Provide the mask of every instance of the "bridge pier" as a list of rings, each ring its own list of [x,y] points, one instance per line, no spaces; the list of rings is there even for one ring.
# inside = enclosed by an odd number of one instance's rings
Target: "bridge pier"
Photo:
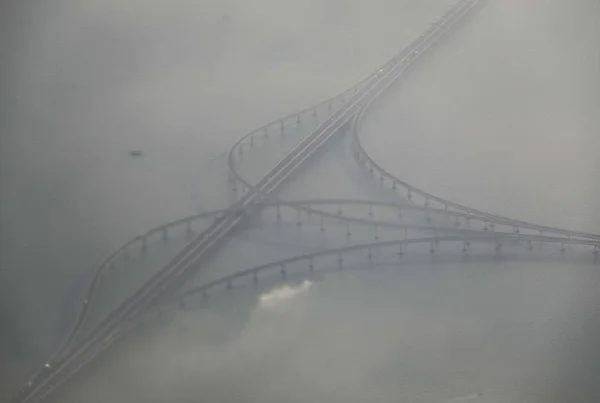
[[[166,226],[165,228],[163,228],[161,232],[162,232],[162,238],[164,242],[167,242],[168,240],[168,230]]]
[[[350,221],[346,221],[346,237],[349,238],[351,237],[350,225]]]
[[[281,266],[280,273],[282,281],[285,281],[287,276],[287,273],[285,267],[285,263],[282,263]]]
[[[427,196],[424,201],[424,205],[427,207],[429,207],[430,203],[429,199]]]
[[[373,219],[373,215],[372,206],[370,203],[368,206],[368,216],[372,219]]]
[[[283,137],[285,129],[284,128],[284,123],[285,122],[281,121],[280,126],[280,132],[282,137]]]
[[[398,221],[401,221],[403,217],[403,215],[402,208],[398,208],[398,212],[397,217],[398,217]]]
[[[100,335],[105,334],[112,334],[114,333],[109,333],[117,327],[125,316],[127,316],[128,312],[132,312],[132,309],[126,309],[129,308],[140,307],[140,303],[147,305],[148,300],[153,300],[155,296],[160,296],[160,294],[156,294],[156,291],[162,291],[162,289],[158,289],[156,285],[150,282],[151,287],[148,293],[141,294],[142,298],[132,298],[128,300],[126,305],[124,305],[125,309],[117,312],[114,321],[108,323],[111,326],[105,326],[99,330],[101,330]],[[248,203],[244,203],[244,210],[248,205],[250,209],[256,206],[262,199],[263,195],[257,192],[264,192],[265,197],[274,189],[272,186],[268,186],[252,192],[250,188],[243,186],[241,191],[249,193],[253,197]],[[227,221],[216,230],[214,230],[209,234],[214,235],[215,242],[226,237],[231,231],[229,228],[235,228],[237,221],[233,221],[238,217],[233,217],[232,213],[232,218]],[[75,350],[72,363],[76,363],[75,358],[79,359],[80,362],[82,357],[87,358],[85,355],[91,351],[92,343],[90,347],[80,351]],[[300,157],[309,156],[312,154],[311,148],[301,152]],[[389,74],[389,66],[393,66],[393,62],[385,68],[385,73],[381,72],[379,75],[380,78]],[[286,278],[285,264],[281,264],[281,274],[284,279]],[[178,272],[185,273],[189,272],[186,262],[186,267],[178,268]],[[320,216],[321,222],[321,231],[324,231],[324,217],[322,213]],[[166,226],[163,230],[163,237],[166,241],[168,237],[167,229]],[[165,278],[166,280],[167,275],[172,278],[173,270],[166,271]],[[281,123],[281,135],[283,136],[285,129],[283,120]],[[284,179],[288,176],[286,171],[279,170],[278,174],[285,174],[282,179]],[[99,337],[95,339],[91,337],[90,343],[98,341],[104,343]],[[232,279],[228,279],[227,284],[228,288],[232,289]],[[66,363],[61,369],[70,370],[74,365],[67,366]],[[369,261],[372,259],[372,251],[370,246],[368,251]],[[332,102],[328,102],[329,113],[332,114]],[[408,199],[412,200],[412,194],[411,189],[408,189]],[[199,246],[205,247],[210,244],[202,240],[202,242]],[[323,132],[315,133],[320,136],[319,139],[330,137],[323,136]],[[198,254],[194,251],[194,258],[203,257],[203,254]],[[240,156],[244,151],[244,145],[241,145],[239,150]],[[278,137],[276,133],[276,122],[272,129],[274,133],[274,136]],[[338,261],[341,266],[342,253],[339,253]],[[419,200],[421,196],[420,191],[414,189],[417,194]],[[405,237],[408,238],[408,228],[405,228]],[[384,179],[383,175],[381,175],[380,180],[383,186]],[[400,256],[402,253],[403,245],[400,243]],[[265,137],[268,138],[268,131],[265,127]],[[367,90],[378,87],[366,86]],[[297,122],[300,123],[300,116],[297,114]],[[203,297],[208,295],[204,290],[202,293]],[[431,247],[432,253],[434,252],[434,242]],[[353,87],[354,93],[358,91],[357,87]],[[316,119],[316,108],[313,112],[313,115]],[[597,256],[597,246],[593,249]],[[379,227],[375,226],[376,236]],[[310,264],[311,270],[313,263],[311,257]],[[253,140],[251,136],[250,143],[251,148]],[[157,278],[163,283],[163,278],[159,277]],[[345,101],[345,95],[343,95],[341,100]],[[346,113],[347,109],[342,109],[342,112]],[[235,184],[234,189],[237,193],[237,187]],[[286,124],[292,125],[292,121],[290,121]],[[278,221],[279,219],[279,204],[278,207]],[[256,278],[258,277],[258,272],[255,272]],[[195,248],[201,251],[206,249]],[[46,364],[48,368],[50,368],[50,364]],[[52,385],[49,381],[46,385]],[[373,166],[371,166],[371,173],[373,170]],[[298,216],[301,217],[300,212],[298,212]],[[213,240],[213,236],[211,236],[211,243]],[[394,181],[394,191],[396,184]],[[426,205],[428,205],[428,200],[426,200]],[[341,216],[341,207],[339,213]],[[275,270],[276,271],[278,267],[276,265]],[[61,367],[56,369],[60,371]],[[416,51],[413,55],[417,55]],[[257,194],[259,198],[255,198]],[[135,293],[132,297],[136,297]],[[298,221],[300,224],[300,219]]]
[[[251,135],[250,138],[250,148],[253,148],[254,144],[254,135]]]
[[[341,269],[343,266],[343,255],[341,251],[338,256],[337,263],[338,263],[338,267]]]
[[[341,204],[338,204],[338,209],[337,213],[339,216],[343,216],[342,204],[341,206]]]
[[[298,127],[301,123],[301,118],[299,113],[296,117],[296,123]]]
[[[379,227],[376,223],[374,227],[375,232],[374,237],[375,240],[379,240],[379,234],[378,229]]]
[[[187,221],[186,222],[186,233],[188,237],[192,234],[192,232],[191,221],[189,220]]]
[[[396,192],[397,188],[397,183],[394,179],[392,186],[392,189],[394,193]]]
[[[297,221],[296,223],[298,227],[301,227],[302,226],[301,217],[301,211],[299,208],[297,211]]]
[[[330,116],[332,113],[332,102],[329,102],[328,105],[328,112]]]
[[[402,257],[404,253],[403,249],[403,245],[401,242],[399,245],[399,250],[397,254],[400,259]]]
[[[253,273],[253,284],[255,284],[255,286],[258,282],[258,270],[254,270]]]
[[[431,223],[432,221],[431,213],[428,209],[427,211],[427,216],[426,218],[428,223]]]
[[[243,143],[239,143],[238,150],[239,155],[242,156],[243,154]]]
[[[141,239],[141,248],[142,252],[145,252],[147,249],[147,237],[145,236],[144,235]]]
[[[459,217],[457,214],[455,217],[455,225],[456,227],[460,227],[460,222]]]
[[[483,230],[487,232],[489,230],[488,226],[488,222],[486,221],[484,221],[484,226]]]
[[[313,119],[315,119],[316,120],[318,116],[317,109],[315,109],[317,108],[313,109],[312,113]]]
[[[434,246],[435,242],[433,241],[431,241],[430,250],[430,254],[433,255],[435,254],[435,248]]]
[[[323,214],[320,214],[320,231],[323,232],[325,231],[324,224],[324,218]]]
[[[265,127],[263,132],[265,139],[269,139],[268,127]]]
[[[312,255],[309,259],[309,271],[310,273],[314,272],[314,265],[313,258]]]
[[[490,223],[490,231],[493,232],[494,232],[495,228],[495,223],[491,222],[493,223]]]
[[[280,203],[276,204],[276,218],[277,222],[280,222],[281,218],[280,208],[280,204],[278,204]]]
[[[528,243],[528,248],[527,248],[529,252],[533,251],[533,245],[531,240],[529,240]]]
[[[468,250],[469,243],[467,241],[463,241],[463,245],[462,252],[465,256],[466,254],[467,256]]]
[[[564,254],[566,250],[565,245],[563,244],[561,244],[561,250],[560,248],[561,254]]]
[[[372,260],[372,248],[370,247],[368,247],[368,261],[371,262]]]
[[[408,200],[412,200],[412,192],[410,188],[409,188],[407,192],[407,198]]]

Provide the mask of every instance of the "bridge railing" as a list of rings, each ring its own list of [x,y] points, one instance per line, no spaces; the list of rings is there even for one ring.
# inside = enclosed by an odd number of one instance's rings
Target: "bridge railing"
[[[437,26],[433,25],[423,34],[409,45],[405,50],[391,58],[377,71],[372,74],[355,86],[339,95],[316,106],[318,107],[327,104],[331,105],[333,100],[340,98],[345,101],[345,97],[357,93],[359,89],[369,81],[377,77],[385,70],[395,66],[397,63],[406,61],[408,56],[410,58],[414,49],[422,45],[423,37],[426,37],[428,32],[441,29],[441,34],[447,29],[445,25],[452,25],[453,21],[444,21],[446,16],[450,15],[466,5],[474,4],[478,0],[467,0],[458,3],[455,7],[451,8],[442,19],[442,23]],[[87,298],[83,301],[82,308],[82,314],[78,316],[78,319],[75,325],[75,330],[70,333],[66,341],[63,345],[69,344],[78,333],[82,325],[88,309],[89,300],[94,292],[100,275],[107,267],[110,268],[116,257],[125,253],[129,247],[137,242],[141,242],[142,249],[145,247],[148,237],[155,233],[160,232],[165,238],[169,229],[183,223],[189,226],[191,221],[188,219],[182,219],[150,231],[148,234],[135,238],[112,255],[95,271]],[[289,115],[270,124],[256,130],[248,134],[238,141],[237,145],[239,145],[244,141],[252,138],[256,133],[268,131],[268,127],[274,124],[281,124],[293,117],[299,118],[300,114],[315,110],[314,106],[298,113]],[[233,165],[233,157],[235,154],[235,144],[228,157]],[[373,100],[382,90],[378,90],[380,91],[372,97]],[[388,82],[383,89],[387,88],[391,82]],[[237,175],[236,180],[243,179]],[[238,172],[234,170],[234,175]],[[61,346],[60,351],[64,350]]]
[[[230,180],[235,191],[237,191],[237,183],[240,183],[244,191],[254,186],[247,181],[239,172],[236,167],[235,156],[241,153],[245,144],[252,146],[256,138],[260,136],[264,138],[269,136],[272,131],[278,131],[282,135],[286,125],[294,121],[299,125],[304,115],[312,115],[313,120],[317,117],[318,111],[322,108],[326,108],[326,115],[330,116],[342,107],[350,97],[358,92],[370,81],[405,57],[410,55],[420,44],[423,38],[440,27],[434,24],[427,28],[423,33],[400,52],[389,59],[374,72],[370,74],[358,83],[346,90],[320,103],[299,111],[275,120],[250,132],[241,138],[233,145],[228,154],[228,165],[230,173]],[[444,20],[459,8],[472,3],[476,3],[480,0],[468,0],[459,2],[448,10],[440,20]]]
[[[493,255],[502,254],[502,246],[512,241],[526,244],[531,253],[533,243],[561,245],[560,253],[565,254],[565,245],[576,245],[587,249],[592,252],[594,263],[598,264],[599,245],[591,240],[568,239],[546,236],[522,234],[503,234],[497,233],[483,236],[447,236],[414,238],[402,240],[384,241],[362,244],[325,250],[278,260],[240,271],[193,288],[175,296],[165,303],[149,311],[138,321],[130,323],[134,326],[160,313],[173,308],[185,306],[185,301],[196,296],[201,296],[206,300],[216,292],[230,290],[239,285],[257,284],[262,280],[278,278],[282,281],[287,281],[294,275],[302,272],[311,274],[320,272],[323,265],[319,264],[321,258],[331,257],[338,258],[333,262],[335,267],[342,269],[345,263],[344,257],[353,252],[367,252],[363,260],[359,261],[355,259],[352,264],[363,264],[368,267],[376,258],[376,250],[388,248],[394,248],[398,264],[411,252],[407,247],[411,245],[430,245],[429,254],[433,255],[442,243],[455,243],[462,247],[459,251],[464,256],[468,256],[472,243],[489,244],[494,244]],[[304,269],[292,265],[300,262],[306,262]]]
[[[327,219],[347,226],[349,236],[350,225],[372,226],[376,237],[378,228],[385,228],[403,231],[406,237],[409,230],[472,235],[516,234],[537,235],[535,230],[527,234],[527,229],[516,233],[511,226],[499,226],[487,225],[487,221],[482,220],[485,225],[480,229],[474,228],[470,221],[480,219],[469,214],[413,205],[400,205],[392,203],[378,202],[371,203],[367,201],[308,200],[289,202],[275,201],[265,202],[264,207],[276,207],[276,220],[280,222],[281,212],[286,208],[296,212],[297,216],[296,221],[297,225],[301,227],[303,219],[299,211],[304,212],[307,217],[315,216],[320,218],[320,229],[324,231]],[[364,206],[368,207],[367,217],[347,214],[347,207]],[[421,222],[411,222],[406,220],[403,211],[414,211],[425,214]],[[576,239],[588,240],[594,244],[600,245],[600,239],[561,236],[564,240]],[[435,214],[444,217],[444,225],[434,222]],[[458,221],[459,216],[466,220],[462,223]],[[446,219],[450,217],[456,217],[452,222]],[[322,208],[324,205],[329,207],[329,211]],[[330,211],[337,206],[338,211]],[[322,206],[318,209],[311,206]]]
[[[451,217],[476,220],[479,218],[468,213],[444,210],[425,206],[410,204],[400,204],[363,200],[333,199],[314,199],[291,201],[275,200],[265,201],[262,207],[278,210],[282,208],[290,208],[297,212],[302,211],[309,215],[321,217],[321,229],[326,224],[325,219],[351,224],[377,226],[384,228],[396,228],[400,230],[413,230],[430,231],[442,233],[452,232],[464,234],[470,234],[481,232],[475,229],[439,226],[410,224],[370,218],[353,217],[342,212],[348,210],[348,206],[364,206],[369,208],[369,215],[382,215],[375,209],[382,208],[399,211],[415,211],[423,213],[430,217],[436,214]],[[165,242],[176,233],[191,234],[194,230],[194,222],[208,218],[214,218],[224,214],[224,210],[220,210],[188,216],[156,227],[140,235],[133,238],[118,248],[93,270],[93,276],[73,327],[53,358],[60,354],[64,347],[77,337],[87,322],[87,315],[91,306],[95,302],[94,295],[96,293],[100,277],[107,272],[116,270],[118,263],[134,250],[143,252],[153,240]],[[313,206],[321,206],[337,207],[338,211],[333,213]]]
[[[90,283],[73,325],[59,346],[51,356],[48,361],[56,360],[65,351],[66,347],[78,337],[86,322],[87,316],[89,310],[101,276],[107,272],[115,269],[120,259],[127,258],[130,252],[135,249],[143,252],[150,243],[159,235],[161,240],[166,242],[174,230],[183,230],[190,235],[194,230],[194,224],[199,221],[209,218],[213,218],[224,212],[220,210],[191,215],[153,228],[143,234],[136,236],[119,247],[103,260],[97,267],[92,270]]]
[[[570,230],[555,227],[536,224],[521,220],[513,219],[490,213],[463,205],[432,194],[410,184],[387,171],[368,154],[361,143],[359,133],[363,116],[375,99],[367,103],[364,107],[354,118],[352,128],[352,148],[353,154],[359,165],[367,169],[371,175],[375,175],[379,177],[380,184],[383,186],[389,186],[395,192],[400,188],[406,192],[406,199],[413,201],[414,195],[418,196],[422,199],[425,206],[429,206],[432,203],[436,203],[446,211],[450,208],[467,213],[473,216],[478,216],[491,223],[506,225],[511,226],[518,232],[521,228],[525,228],[537,231],[563,235],[569,237],[574,237],[596,239],[600,239],[600,235],[580,231]],[[418,60],[421,53],[412,58],[409,63],[411,64]]]
[[[263,200],[265,196],[269,194],[319,147],[332,138],[335,133],[358,112],[363,104],[373,100],[392,85],[410,64],[405,61],[410,60],[411,54],[401,56],[405,53],[401,51],[400,56],[395,56],[393,63],[387,63],[385,67],[375,73],[376,80],[366,90],[354,95],[348,106],[337,112],[330,118],[323,122],[319,128],[309,136],[302,140],[299,145],[288,153],[285,157],[280,160],[272,170],[273,174],[268,174],[253,188],[257,189],[247,199],[244,195],[240,202],[240,206],[245,209],[249,206]],[[422,35],[416,42],[417,49],[423,51],[428,48],[440,38],[472,8],[477,4],[479,0],[464,0],[456,5],[449,14],[438,21],[428,35]]]
[[[342,269],[346,266],[348,254],[356,252],[367,252],[363,255],[364,260],[353,259],[352,265],[363,265],[367,268],[376,263],[378,250],[393,248],[397,257],[396,264],[401,264],[402,260],[413,253],[407,246],[414,245],[430,246],[429,255],[434,255],[440,244],[457,244],[462,247],[458,250],[462,256],[468,257],[471,249],[471,244],[493,244],[492,256],[500,256],[503,252],[503,245],[508,245],[511,241],[520,244],[525,243],[530,254],[533,250],[533,243],[561,245],[560,254],[564,257],[565,245],[579,246],[592,252],[593,262],[597,264],[600,251],[600,246],[594,240],[570,239],[540,235],[495,233],[471,236],[454,235],[415,238],[367,243],[325,250],[278,260],[260,265],[231,274],[190,289],[155,307],[148,311],[137,320],[128,323],[105,344],[108,345],[138,325],[166,311],[186,307],[186,301],[200,295],[204,301],[217,293],[224,291],[230,291],[237,286],[258,285],[260,281],[279,279],[283,282],[293,279],[296,275],[304,273],[310,275],[328,271],[327,266],[336,269]],[[324,265],[320,259],[332,257],[336,259]],[[306,266],[300,267],[294,266],[294,263],[306,262]],[[386,260],[387,264],[395,263]],[[420,257],[425,257],[421,252]]]
[[[436,214],[469,220],[476,220],[481,217],[466,213],[413,204],[399,204],[366,200],[328,199],[322,199],[289,201],[277,200],[264,201],[263,207],[279,210],[279,208],[291,208],[298,212],[303,211],[308,215],[321,216],[321,229],[326,224],[325,219],[348,224],[373,226],[383,228],[396,228],[400,230],[407,230],[430,231],[438,233],[456,233],[466,235],[471,235],[483,232],[476,229],[452,227],[436,226],[430,223],[426,225],[410,224],[370,218],[353,217],[343,213],[342,209],[347,212],[349,206],[365,206],[369,208],[369,215],[372,216],[374,211],[379,215],[373,208],[384,208],[398,211],[402,210],[422,212],[429,217]],[[93,271],[94,275],[73,328],[63,343],[64,346],[74,339],[84,327],[91,304],[95,301],[94,297],[100,276],[107,271],[112,271],[116,268],[118,261],[126,256],[133,250],[143,251],[152,239],[165,241],[172,236],[174,231],[189,234],[193,229],[193,225],[195,221],[219,216],[225,212],[221,210],[212,212],[197,214],[182,218],[156,227],[141,235],[135,237],[121,246],[112,253]],[[321,209],[315,209],[314,206],[326,206],[339,208],[337,212],[331,212]],[[489,231],[493,233],[494,229],[490,226]],[[489,230],[484,228],[484,232]]]
[[[598,262],[598,246],[593,241],[587,240],[568,239],[536,235],[516,234],[497,234],[492,236],[478,236],[474,237],[460,236],[429,237],[370,243],[326,250],[282,259],[247,269],[215,280],[189,290],[175,296],[170,300],[153,308],[135,320],[125,323],[117,332],[113,333],[77,364],[77,368],[81,368],[98,354],[135,327],[165,312],[186,308],[186,301],[193,297],[200,296],[205,300],[219,292],[230,291],[235,287],[253,284],[257,285],[261,281],[278,279],[285,281],[302,274],[325,273],[329,271],[344,268],[346,254],[354,252],[367,252],[362,262],[355,259],[353,263],[368,268],[373,267],[379,261],[376,251],[387,248],[394,248],[398,261],[412,252],[406,248],[410,245],[431,245],[430,254],[434,254],[440,243],[457,243],[462,246],[461,253],[468,256],[471,243],[494,244],[493,254],[502,253],[502,244],[509,241],[526,242],[531,252],[532,242],[566,245],[578,245],[593,251],[593,255],[596,263]],[[323,266],[320,258],[334,257],[338,259],[327,266]],[[60,385],[61,381],[48,385],[47,395]],[[303,269],[291,265],[302,261],[308,263]],[[384,261],[383,264],[390,265],[392,261]]]
[[[130,247],[140,241],[143,250],[150,236],[160,232],[166,238],[169,230],[182,223],[186,225],[189,232],[189,227],[192,220],[188,219],[182,219],[164,226],[159,227],[141,236],[135,238],[117,250],[103,262],[99,268],[95,270],[93,276],[90,288],[87,295],[82,305],[82,314],[79,315],[73,330],[68,335],[65,342],[59,349],[59,353],[62,352],[64,345],[69,344],[79,332],[86,316],[87,311],[89,308],[89,302],[94,292],[99,277],[102,272],[113,265],[115,259],[127,253]],[[246,135],[237,144],[239,147],[245,140],[252,141],[253,136],[260,132],[268,133],[269,127],[279,124],[282,128],[288,120],[295,118],[299,119],[303,113],[315,112],[316,108],[321,107],[326,104],[331,106],[333,102],[339,99],[344,103],[345,97],[357,92],[362,85],[369,80],[378,75],[377,71],[357,85],[339,95],[316,106],[294,114],[289,115],[270,124],[256,130]],[[380,71],[396,63],[415,47],[419,46],[419,38],[409,46],[405,52],[395,56],[387,62]],[[236,146],[234,146],[229,156],[232,163],[235,152]],[[439,29],[433,26],[428,29]],[[454,12],[451,8],[448,13]],[[468,1],[460,4],[468,4]],[[237,180],[241,180],[240,176]]]
[[[359,91],[362,86],[368,81],[368,77],[354,86],[330,98],[315,105],[277,119],[248,133],[239,139],[230,149],[227,160],[230,173],[230,181],[235,191],[237,191],[237,182],[244,188],[251,188],[252,186],[238,171],[236,167],[236,155],[241,154],[245,146],[249,148],[253,147],[254,143],[258,137],[267,138],[275,133],[283,134],[287,126],[291,124],[300,125],[303,119],[310,118],[308,119],[318,120],[323,108],[325,115],[330,116],[342,106],[350,96]]]
[[[183,270],[178,268],[177,270],[173,270],[165,268],[164,270],[161,270],[160,275],[156,277],[155,281],[148,284],[148,286],[141,289],[137,295],[139,296],[139,301],[135,301],[137,302],[141,301],[148,296],[150,292],[154,290],[158,286],[160,291],[165,285],[165,279],[168,275],[173,274],[177,274]],[[278,178],[273,180],[267,177],[264,186],[276,186],[282,180]],[[463,7],[462,6],[477,2],[477,0],[465,0],[460,2],[458,7]],[[227,211],[222,214],[227,216],[234,217],[229,214],[238,214],[233,210],[228,209]],[[111,319],[106,323],[112,323],[109,321],[116,321],[119,315],[113,316],[111,313]],[[240,206],[245,206],[245,203],[255,201],[251,199],[243,200]],[[396,60],[392,59],[394,63],[388,63],[385,68],[389,67],[390,64],[395,64]],[[182,253],[187,253],[187,249],[183,249]],[[201,241],[205,240],[204,239],[204,234],[202,238],[198,239]],[[36,391],[40,389],[36,387],[36,388],[31,390]],[[87,305],[87,298],[85,302],[84,300],[84,305]],[[134,307],[130,309],[135,309],[139,309],[139,307]],[[214,232],[220,228],[215,227]],[[93,342],[95,340],[90,340],[88,344]],[[330,137],[329,135],[324,137],[325,139]],[[431,29],[439,29],[439,25],[438,27]],[[207,247],[214,244],[210,243]],[[255,200],[261,200],[260,197]],[[74,358],[68,361],[72,362]],[[312,142],[309,144],[312,146]],[[185,257],[187,260],[187,255]],[[235,205],[233,208],[235,209]],[[222,221],[224,223],[226,222]]]

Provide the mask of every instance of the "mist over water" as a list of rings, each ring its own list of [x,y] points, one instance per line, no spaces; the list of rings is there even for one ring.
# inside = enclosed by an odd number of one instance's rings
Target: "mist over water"
[[[313,283],[308,282],[276,288],[257,297],[244,288],[211,302],[209,307],[189,311],[130,338],[112,351],[65,392],[56,397],[56,401],[76,401],[78,396],[87,396],[90,402],[193,401],[200,396],[207,401],[266,402],[332,401],[337,402],[391,401],[442,402],[482,395],[480,402],[545,401],[556,394],[553,382],[573,352],[571,343],[580,341],[581,325],[597,319],[589,313],[596,307],[597,267],[578,264],[498,262],[490,264],[471,263],[381,268],[332,275]]]
[[[44,350],[55,325],[45,318],[44,310],[54,306],[77,276],[93,267],[125,240],[157,225],[195,212],[194,197],[204,185],[197,181],[206,160],[225,151],[246,132],[280,116],[307,107],[354,84],[409,41],[451,1],[428,4],[381,2],[382,10],[362,4],[265,1],[255,4],[240,1],[184,2],[59,1],[13,4],[6,7],[3,41],[9,56],[4,80],[9,91],[3,92],[2,169],[2,264],[4,276],[3,305],[19,308],[6,310],[22,350]],[[400,26],[391,23],[393,12],[411,15],[410,23]],[[135,161],[128,154],[131,149],[141,149],[144,157]],[[375,24],[382,17],[390,24]],[[389,36],[389,40],[379,42],[376,38]]]
[[[0,123],[0,321],[0,390],[12,389],[47,352],[56,331],[55,315],[75,281],[124,241],[156,225],[222,202],[204,185],[215,176],[207,161],[225,152],[244,133],[282,115],[299,110],[353,85],[418,35],[455,1],[359,1],[238,0],[193,2],[58,0],[50,2],[7,3],[1,22],[8,63],[3,66]],[[56,401],[238,401],[242,402],[486,401],[594,401],[593,374],[597,373],[596,266],[549,263],[514,262],[447,266],[337,275],[318,281],[222,301],[207,309],[189,311],[145,333],[133,335],[66,388]],[[389,171],[425,190],[468,205],[525,220],[600,233],[600,186],[597,180],[600,119],[600,2],[589,0],[491,0],[421,62],[367,116],[360,136],[368,152]],[[314,185],[296,180],[285,193],[305,198],[340,194],[339,168],[324,170]],[[131,149],[141,149],[142,159],[129,158]]]
[[[596,2],[533,1],[490,1],[462,26],[445,45],[425,58],[383,103],[368,116],[363,127],[365,147],[385,168],[420,188],[470,206],[520,219],[594,232],[600,228],[600,214],[596,213],[600,200],[600,184],[593,173],[600,169],[597,152],[600,148],[600,55],[598,49],[600,5]]]

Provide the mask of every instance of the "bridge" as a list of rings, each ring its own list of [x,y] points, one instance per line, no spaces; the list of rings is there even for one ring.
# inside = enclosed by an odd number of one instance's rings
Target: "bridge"
[[[143,321],[172,310],[184,309],[194,301],[208,299],[216,292],[230,292],[233,288],[304,278],[328,271],[361,267],[372,268],[378,264],[425,259],[440,255],[462,259],[480,256],[499,258],[516,257],[521,249],[533,255],[537,245],[547,245],[551,258],[593,259],[597,262],[600,249],[600,235],[543,225],[502,216],[460,204],[418,188],[387,171],[367,153],[361,143],[360,130],[363,117],[380,97],[441,40],[445,39],[472,10],[483,5],[481,0],[461,0],[404,49],[363,80],[349,89],[319,104],[270,123],[245,135],[231,149],[227,157],[229,174],[228,186],[235,201],[227,208],[190,216],[162,225],[134,238],[119,248],[95,269],[73,325],[63,341],[41,368],[10,402],[40,402],[106,349]],[[281,230],[293,228],[315,234],[334,233],[334,246],[286,257],[227,274],[197,286],[183,287],[187,280],[230,239],[248,225],[276,226]],[[366,180],[374,181],[389,201],[350,198],[287,200],[275,195],[281,186],[317,157],[323,149],[348,133],[351,154]],[[100,300],[99,291],[105,278],[128,266],[119,263],[133,254],[144,254],[156,244],[165,243],[182,236],[186,243],[165,265],[154,271],[148,270],[144,282],[122,300],[113,301],[113,306]],[[242,158],[277,137],[295,140],[278,161],[257,179],[248,177],[241,168]]]

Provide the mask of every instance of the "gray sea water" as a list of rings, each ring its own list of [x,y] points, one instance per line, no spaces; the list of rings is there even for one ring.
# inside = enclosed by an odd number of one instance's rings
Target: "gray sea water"
[[[158,224],[227,203],[221,187],[223,153],[244,133],[281,115],[298,110],[349,87],[416,36],[453,2],[381,1],[370,2],[304,1],[105,2],[60,0],[32,5],[9,5],[2,41],[10,54],[2,107],[1,188],[0,354],[2,389],[8,396],[51,346],[60,327],[55,319],[80,277],[125,240]],[[310,283],[263,291],[262,297],[244,291],[131,336],[62,392],[59,401],[295,401],[535,402],[594,401],[593,377],[597,370],[597,265],[566,261],[470,262],[392,267],[325,276]],[[600,99],[599,6],[594,1],[489,1],[462,28],[424,60],[366,118],[361,137],[368,152],[387,169],[415,185],[457,201],[513,217],[600,233],[598,167]],[[351,167],[342,142],[311,169],[316,179],[298,178],[282,191],[286,197],[368,197],[347,172]],[[266,259],[311,248],[263,244],[252,238],[235,241],[207,269],[206,279],[243,267],[248,255]],[[131,149],[142,149],[143,158],[131,159]]]

